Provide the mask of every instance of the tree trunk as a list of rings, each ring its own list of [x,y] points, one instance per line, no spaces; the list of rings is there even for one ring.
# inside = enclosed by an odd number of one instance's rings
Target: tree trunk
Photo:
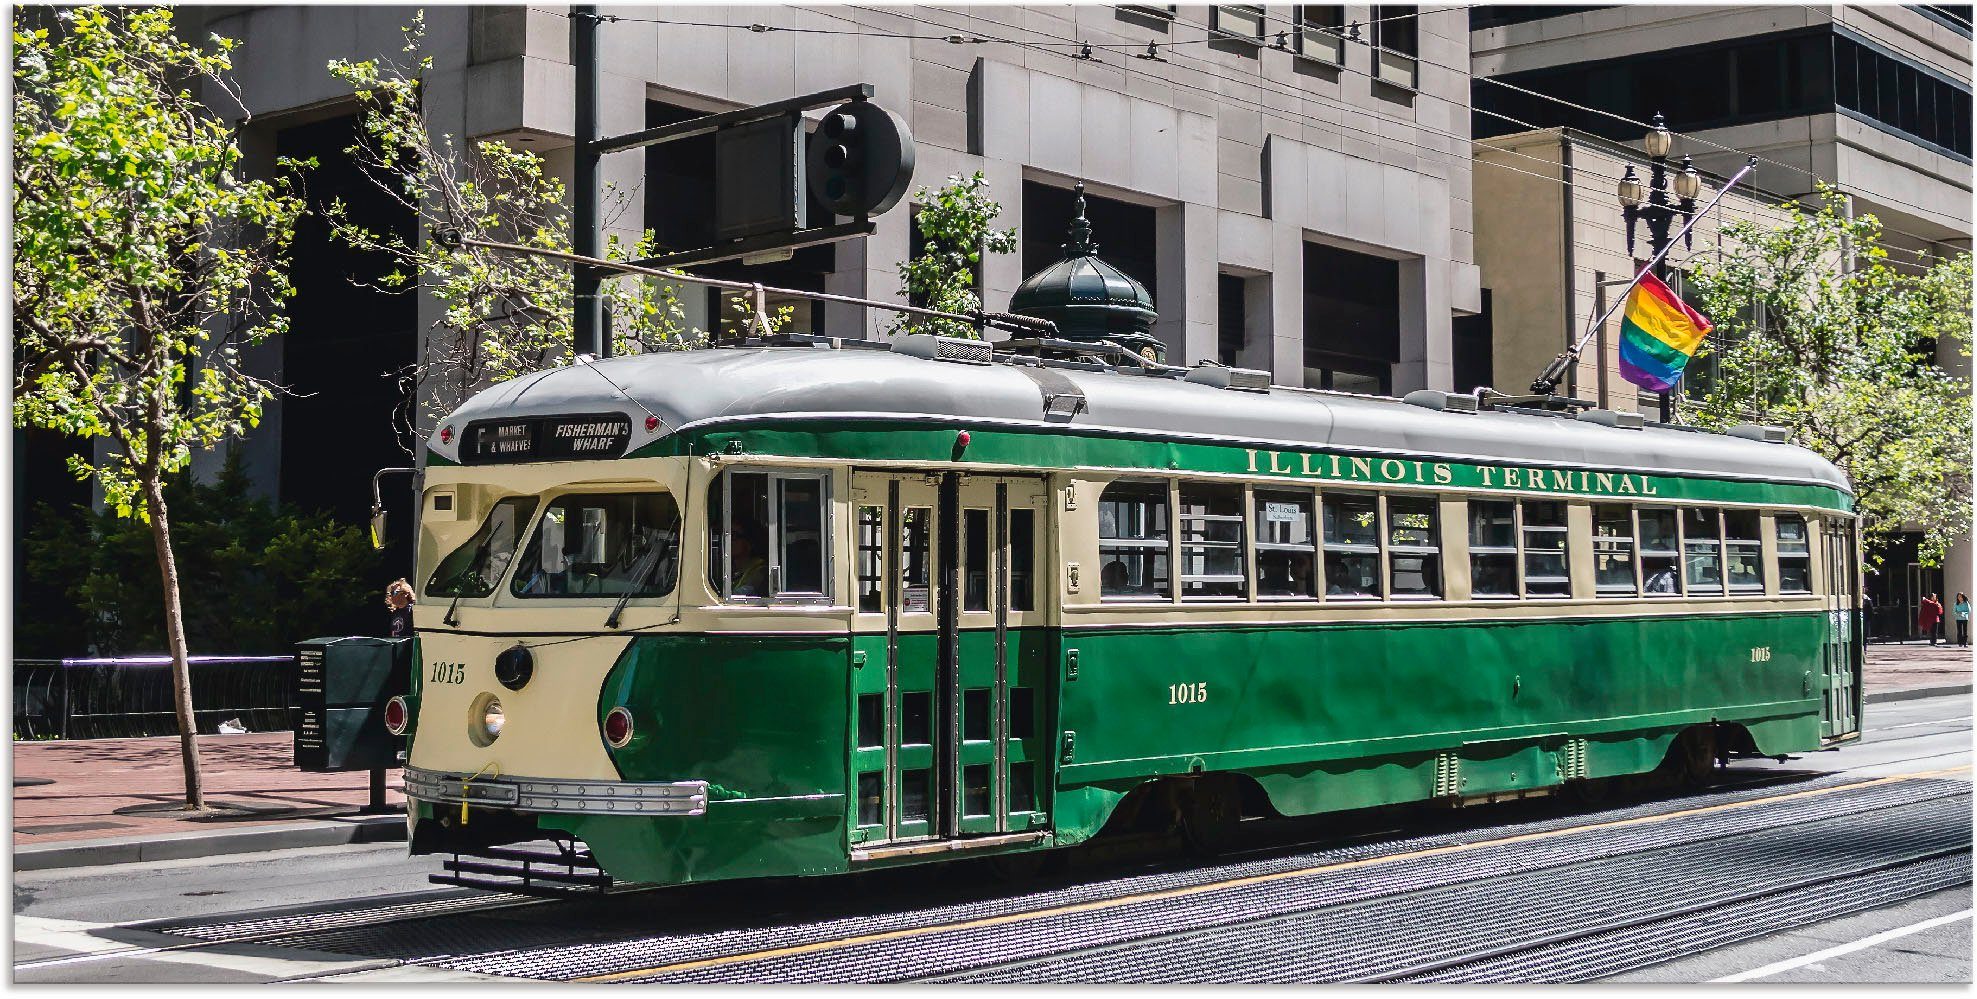
[[[204,809],[205,803],[196,738],[196,730],[180,591],[162,483],[155,475],[144,484],[145,500],[150,520],[164,596],[167,636],[171,654],[174,707],[180,735],[187,809]]]

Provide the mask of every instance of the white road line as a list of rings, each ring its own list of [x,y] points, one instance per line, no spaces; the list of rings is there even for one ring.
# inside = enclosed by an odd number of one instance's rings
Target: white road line
[[[1738,983],[1763,978],[1865,949],[1938,926],[1972,917],[1972,909],[1966,909],[1958,912],[1922,921],[1914,924],[1885,931],[1865,938],[1798,957],[1712,980],[1711,983]]]

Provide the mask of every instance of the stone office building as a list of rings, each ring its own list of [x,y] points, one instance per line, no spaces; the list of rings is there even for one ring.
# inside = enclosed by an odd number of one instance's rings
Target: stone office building
[[[982,274],[988,308],[1003,309],[1022,278],[1059,258],[1076,182],[1084,182],[1099,254],[1149,289],[1170,364],[1214,361],[1269,370],[1278,383],[1388,394],[1456,384],[1457,368],[1489,353],[1462,342],[1465,319],[1480,309],[1472,233],[1468,21],[1462,10],[1402,6],[1250,6],[866,7],[859,6],[601,7],[602,131],[608,135],[860,82],[907,121],[919,145],[915,187],[982,170],[1023,244],[1019,253],[987,259]],[[411,361],[433,305],[356,289],[346,277],[366,266],[309,231],[300,241],[294,330],[277,349],[276,376],[310,396],[281,400],[248,447],[251,468],[266,488],[361,514],[371,469],[400,462],[384,416],[398,388],[384,373]],[[397,55],[414,7],[185,7],[186,31],[239,38],[235,75],[250,109],[249,144],[260,155],[316,155],[323,163],[309,182],[312,201],[340,197],[390,225],[389,208],[340,162],[356,119],[350,94],[323,68],[330,59]],[[574,117],[569,7],[458,6],[426,8],[427,50],[434,63],[422,94],[432,128],[458,137],[500,137],[542,153],[567,177]],[[713,170],[711,141],[701,139],[604,157],[605,178],[635,198],[616,229],[653,228],[669,247],[705,241]],[[785,262],[705,268],[710,275],[900,301],[898,265],[914,248],[909,204],[899,206],[866,239],[800,250]],[[802,304],[794,328],[847,337],[883,337],[891,314]],[[694,297],[688,317],[704,329],[730,321],[720,301]]]

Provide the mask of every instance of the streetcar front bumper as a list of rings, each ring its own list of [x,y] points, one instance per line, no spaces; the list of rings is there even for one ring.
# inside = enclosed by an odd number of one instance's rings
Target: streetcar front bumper
[[[408,766],[403,770],[406,797],[429,804],[464,804],[529,812],[592,815],[663,815],[696,816],[705,814],[708,798],[707,781],[640,782],[505,777],[433,771]]]

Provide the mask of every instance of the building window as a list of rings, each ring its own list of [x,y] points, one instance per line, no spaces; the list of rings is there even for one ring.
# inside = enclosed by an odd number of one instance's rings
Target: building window
[[[1524,555],[1524,591],[1528,597],[1569,597],[1571,593],[1568,553],[1568,525],[1566,505],[1563,501],[1524,501],[1519,504]]]
[[[1218,600],[1241,599],[1246,596],[1247,565],[1243,548],[1243,490],[1240,486],[1182,483],[1179,490],[1180,572],[1181,595],[1183,600]]]
[[[1381,598],[1380,559],[1380,530],[1378,520],[1378,496],[1371,494],[1326,492],[1322,497],[1325,584],[1327,599],[1377,599]]]
[[[1724,510],[1723,519],[1726,575],[1729,591],[1734,594],[1762,594],[1766,588],[1762,562],[1761,519],[1757,511],[1744,509]]]
[[[1418,89],[1419,7],[1415,5],[1377,5],[1372,8],[1373,13],[1372,34],[1375,57],[1374,75],[1376,79],[1412,90]]]
[[[1256,593],[1261,598],[1309,599],[1317,597],[1316,541],[1313,529],[1313,495],[1306,493],[1275,492],[1259,490],[1254,495],[1254,522],[1257,574]]]
[[[1144,17],[1148,17],[1166,21],[1172,21],[1177,17],[1178,5],[1146,5],[1132,4],[1130,5],[1116,5],[1116,10],[1122,13]]]
[[[1436,497],[1390,496],[1387,500],[1389,566],[1390,570],[1389,593],[1393,598],[1436,598],[1442,594],[1438,517],[1438,501]]]
[[[1217,285],[1218,298],[1217,333],[1217,359],[1222,365],[1232,367],[1238,364],[1244,343],[1247,321],[1245,302],[1246,281],[1239,275],[1219,274]]]
[[[1635,571],[1635,541],[1633,509],[1625,505],[1599,505],[1594,508],[1594,549],[1596,594],[1601,597],[1632,597],[1638,593]]]
[[[1333,65],[1341,65],[1345,62],[1344,47],[1344,5],[1300,5],[1293,8],[1293,48],[1296,55]]]
[[[1516,503],[1508,500],[1471,500],[1468,504],[1472,596],[1481,599],[1513,599],[1519,596]]]
[[[1681,556],[1677,511],[1669,508],[1643,508],[1638,511],[1640,536],[1639,544],[1645,595],[1652,596],[1680,596]]]
[[[1684,509],[1681,517],[1684,551],[1686,585],[1690,593],[1697,595],[1720,595],[1724,593],[1723,558],[1719,512],[1714,509]]]
[[[1838,107],[1966,159],[1972,155],[1970,124],[1972,106],[1970,89],[1846,37],[1833,38],[1834,102]]]
[[[1102,598],[1166,599],[1171,595],[1169,567],[1169,524],[1168,491],[1165,483],[1115,482],[1101,494],[1098,508],[1099,526],[1100,591]]]
[[[1776,552],[1779,565],[1780,593],[1812,593],[1810,541],[1806,519],[1802,516],[1781,514],[1775,518]]]
[[[1304,246],[1303,275],[1304,314],[1303,343],[1304,386],[1365,394],[1391,394],[1393,365],[1400,360],[1400,282],[1398,261],[1308,241]]]
[[[1215,5],[1210,7],[1210,30],[1227,39],[1260,45],[1264,35],[1265,21],[1264,8],[1259,5]]]
[[[828,476],[823,473],[729,471],[709,486],[709,584],[718,596],[731,601],[765,601],[823,602],[829,600]]]

